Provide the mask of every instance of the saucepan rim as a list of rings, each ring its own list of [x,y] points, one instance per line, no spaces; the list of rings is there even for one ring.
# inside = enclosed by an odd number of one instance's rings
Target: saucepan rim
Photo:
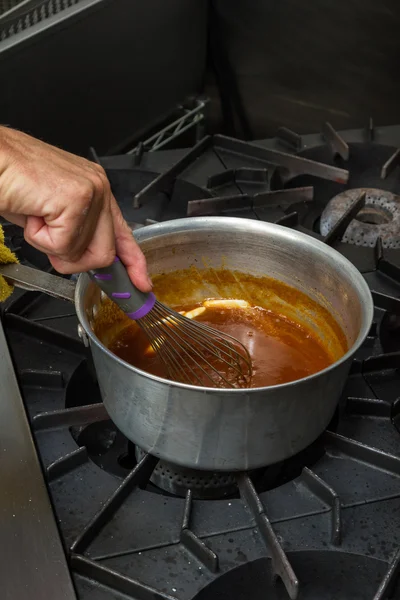
[[[338,262],[338,269],[346,269],[351,278],[353,286],[362,298],[362,324],[356,340],[342,357],[324,369],[306,377],[285,383],[255,388],[239,388],[241,389],[203,387],[172,381],[146,372],[128,363],[111,352],[94,334],[83,306],[84,294],[90,281],[89,277],[85,274],[81,274],[78,280],[75,293],[75,305],[78,318],[91,341],[110,357],[126,368],[157,383],[197,392],[225,394],[255,394],[266,391],[288,388],[316,379],[334,370],[353,356],[364,342],[367,336],[373,321],[374,306],[371,292],[363,276],[351,262],[334,249],[315,238],[304,233],[276,224],[258,221],[251,221],[251,227],[264,233],[278,231],[288,239],[298,240],[317,251],[321,250],[325,256],[333,258]],[[236,217],[189,217],[149,225],[134,232],[134,237],[139,243],[148,239],[182,231],[186,233],[191,232],[189,226],[193,224],[193,231],[204,230],[220,225],[231,225],[237,232],[249,226],[249,220]]]

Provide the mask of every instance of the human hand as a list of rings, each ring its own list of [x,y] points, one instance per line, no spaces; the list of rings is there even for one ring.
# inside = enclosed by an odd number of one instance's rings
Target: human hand
[[[117,254],[126,267],[132,282],[143,292],[150,291],[151,285],[144,256],[136,242],[112,194],[108,180],[102,167],[85,159],[56,148],[20,132],[0,126],[0,214],[6,219],[24,228],[24,235],[27,242],[39,250],[47,254],[52,265],[59,273],[68,274],[109,266]]]

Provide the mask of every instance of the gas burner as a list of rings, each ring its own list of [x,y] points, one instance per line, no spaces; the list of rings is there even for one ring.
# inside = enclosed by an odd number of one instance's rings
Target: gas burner
[[[194,500],[212,500],[238,497],[238,473],[226,473],[210,472],[184,468],[161,460],[155,466],[145,490],[152,493],[185,498],[189,490]],[[77,427],[71,427],[70,432],[77,445],[86,448],[88,458],[101,469],[119,478],[124,478],[138,465],[147,453],[136,446],[125,437],[108,418],[100,421]],[[325,452],[324,433],[305,449],[294,456],[280,463],[260,468],[248,473],[258,493],[277,488],[297,478],[305,467],[310,468],[319,461]],[[336,431],[338,426],[339,412],[337,410],[328,427],[329,431]],[[75,408],[79,409],[81,404],[77,403]],[[68,409],[73,408],[68,402]]]
[[[400,197],[390,192],[379,189],[364,188],[348,189],[338,194],[327,205],[320,216],[320,233],[324,236],[328,235],[345,213],[361,194],[365,194],[365,206],[357,214],[356,218],[352,220],[341,241],[360,246],[369,246],[374,247],[380,237],[383,248],[400,248]]]
[[[138,464],[146,456],[146,452],[136,446],[125,437],[108,418],[100,421],[77,427],[71,427],[70,432],[78,447],[85,447],[88,458],[96,465],[108,473],[119,478],[125,478]],[[228,473],[208,472],[180,467],[160,460],[155,466],[145,490],[152,493],[185,498],[190,489],[193,499],[204,500],[212,500],[238,497],[238,473]],[[305,467],[311,468],[325,454],[324,433],[315,442],[298,454],[280,463],[261,468],[248,473],[258,493],[279,487],[299,476]],[[336,431],[338,422],[338,410],[329,426],[329,430]],[[77,404],[75,408],[79,410],[81,405]],[[68,403],[68,409],[73,408]],[[91,405],[94,411],[96,405]]]
[[[120,478],[125,478],[130,471],[146,456],[146,452],[136,446],[125,437],[110,420],[104,420],[79,427],[73,427],[70,431],[72,436],[79,447],[85,446],[89,458],[98,466],[105,471]],[[158,493],[180,497],[185,497],[190,488],[193,498],[206,500],[217,499],[235,495],[237,491],[237,480],[234,473],[214,473],[187,469],[164,462],[160,460],[155,467],[149,480],[148,491]],[[69,409],[72,404],[68,403]]]
[[[198,499],[212,499],[221,498],[235,494],[237,486],[236,476],[232,473],[217,473],[188,469],[170,464],[163,461],[159,461],[150,478],[150,482],[155,486],[163,491],[176,496],[185,497],[189,488],[192,492],[193,498]],[[141,449],[137,447],[135,451],[137,463],[147,454]]]
[[[304,158],[349,170],[349,179],[347,183],[331,181],[310,175],[298,175],[284,181],[284,187],[289,189],[307,186],[312,186],[314,190],[314,204],[306,209],[299,206],[299,214],[301,225],[312,231],[320,231],[319,219],[330,201],[338,196],[342,196],[345,192],[353,190],[382,190],[388,196],[395,197],[400,194],[400,181],[395,170],[383,169],[391,160],[396,149],[392,147],[373,143],[349,143],[349,160],[333,154],[330,145],[322,145],[301,151],[298,155]]]

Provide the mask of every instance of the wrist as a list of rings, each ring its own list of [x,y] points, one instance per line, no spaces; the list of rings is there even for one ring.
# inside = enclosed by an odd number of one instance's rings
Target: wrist
[[[0,125],[0,214],[8,209],[6,198],[7,194],[2,193],[7,189],[6,173],[9,169],[9,167],[12,163],[13,159],[13,153],[12,144],[10,139],[10,135],[13,131],[5,126]]]
[[[10,162],[11,158],[10,156],[11,152],[11,149],[9,141],[9,135],[10,131],[7,127],[0,125],[0,176],[2,175]]]

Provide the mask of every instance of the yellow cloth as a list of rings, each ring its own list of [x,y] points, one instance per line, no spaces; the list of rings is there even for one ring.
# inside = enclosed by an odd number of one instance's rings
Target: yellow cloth
[[[15,254],[5,245],[5,241],[3,228],[0,223],[0,264],[18,263],[19,262]],[[13,292],[13,286],[9,285],[1,275],[0,278],[0,302],[4,302]]]

